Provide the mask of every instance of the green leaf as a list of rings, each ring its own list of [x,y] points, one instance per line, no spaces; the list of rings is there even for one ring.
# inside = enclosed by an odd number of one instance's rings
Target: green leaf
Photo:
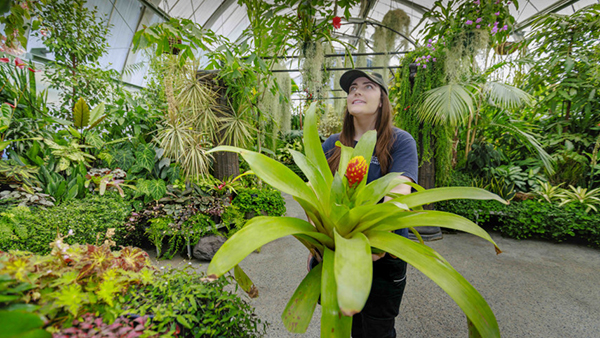
[[[301,234],[307,235],[329,246],[333,246],[333,241],[327,236],[316,231],[314,227],[309,223],[301,219],[289,217],[270,217],[260,216],[255,217],[248,221],[244,227],[225,242],[212,259],[207,271],[207,275],[217,277],[222,275],[227,272],[240,262],[248,255],[258,248],[276,239],[290,235]]]
[[[52,336],[50,333],[42,329],[44,323],[37,314],[18,311],[0,311],[0,326],[2,329],[0,337],[5,338],[51,338]]]
[[[290,333],[305,333],[309,325],[318,301],[321,290],[322,264],[319,264],[311,270],[308,274],[302,281],[288,302],[286,307],[282,315],[282,321]]]
[[[470,187],[446,187],[442,188],[436,188],[397,197],[389,202],[398,202],[406,204],[410,208],[412,208],[436,202],[454,199],[465,199],[488,200],[495,200],[507,205],[508,203],[497,195],[483,189]]]
[[[136,164],[146,169],[150,172],[153,170],[154,166],[155,150],[150,146],[140,145],[137,150],[135,154],[136,160]]]
[[[303,140],[305,149],[305,153],[308,160],[314,164],[316,168],[320,171],[326,183],[327,188],[332,185],[333,177],[323,150],[317,128],[317,103],[316,101],[311,104],[306,113],[304,133]]]
[[[250,298],[254,298],[258,297],[258,293],[257,289],[252,281],[238,264],[234,268],[234,277],[238,284],[250,297]]]
[[[89,129],[93,128],[97,122],[101,119],[105,111],[105,104],[102,102],[96,106],[89,114],[89,121],[90,127]]]
[[[290,148],[290,152],[294,160],[294,161],[306,176],[308,179],[320,202],[320,205],[329,205],[330,189],[330,184],[328,185],[325,181],[325,179],[321,173],[308,158],[301,153]]]
[[[347,239],[341,236],[334,230],[336,247],[334,269],[337,286],[337,296],[340,309],[344,315],[351,316],[361,311],[365,304],[370,293],[373,273],[373,266],[370,246],[368,240],[362,233],[358,233],[351,238]]]
[[[357,195],[355,201],[355,206],[368,205],[374,205],[378,203],[385,195],[398,185],[403,183],[407,183],[406,179],[400,178],[401,173],[393,172],[387,174],[384,176],[371,182],[364,187]]]
[[[372,229],[379,231],[391,231],[404,228],[423,226],[434,226],[457,230],[473,234],[486,240],[494,245],[498,254],[501,251],[488,233],[479,226],[467,218],[447,212],[424,210],[419,212],[400,212],[400,215],[397,213],[384,218],[380,219]]]
[[[152,180],[146,181],[147,183],[147,187],[149,194],[154,200],[158,200],[164,196],[166,192],[166,186],[164,181],[159,179],[157,180]]]
[[[321,302],[322,306],[321,327],[321,338],[333,338],[350,337],[352,322],[352,318],[342,314],[339,307],[337,295],[337,289],[334,269],[335,261],[335,253],[326,247],[321,265],[323,266],[321,285]]]
[[[84,99],[80,97],[76,103],[74,107],[73,114],[75,127],[80,128],[86,127],[89,123],[90,114],[88,106]]]
[[[404,237],[385,231],[369,231],[365,233],[372,247],[385,251],[407,262],[426,275],[446,292],[457,304],[478,330],[482,337],[500,337],[499,329],[495,316],[487,303],[474,287],[451,266],[445,259],[432,249],[424,245],[415,243]]]

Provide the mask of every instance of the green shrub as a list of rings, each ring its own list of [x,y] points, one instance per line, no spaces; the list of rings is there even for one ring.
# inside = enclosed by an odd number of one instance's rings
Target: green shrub
[[[232,204],[237,206],[242,213],[254,213],[254,215],[282,216],[286,211],[285,202],[279,191],[274,190],[267,188],[262,189],[247,189],[239,190],[237,196],[233,199]]]
[[[438,209],[458,214],[477,222],[481,225],[492,229],[510,237],[519,239],[534,238],[545,239],[560,242],[571,239],[582,240],[595,247],[600,247],[600,213],[586,213],[585,205],[569,204],[562,206],[542,200],[512,201],[508,206],[492,201],[457,200],[441,202],[436,204]]]
[[[151,283],[130,288],[127,293],[119,298],[122,314],[145,315],[153,316],[152,322],[155,328],[160,332],[174,329],[174,322],[185,329],[181,336],[193,337],[259,337],[264,335],[265,324],[253,314],[253,309],[236,294],[225,290],[231,281],[223,277],[213,282],[207,282],[203,275],[190,269],[164,269],[163,273],[156,275]]]
[[[111,192],[101,196],[89,194],[86,198],[70,200],[58,206],[46,209],[19,207],[7,209],[5,213],[12,216],[0,218],[0,228],[8,228],[15,229],[25,227],[27,236],[22,237],[0,230],[0,250],[4,251],[13,250],[21,250],[44,254],[51,252],[49,245],[56,237],[57,231],[66,235],[71,229],[73,234],[64,240],[70,244],[102,244],[106,238],[107,229],[115,228],[116,235],[112,239],[119,245],[123,244],[122,235],[122,229],[131,210],[130,204],[115,193]]]

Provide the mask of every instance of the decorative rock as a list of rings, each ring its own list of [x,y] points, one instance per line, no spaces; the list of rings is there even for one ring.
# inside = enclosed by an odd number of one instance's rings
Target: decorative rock
[[[213,258],[215,254],[221,246],[224,244],[227,239],[221,236],[212,235],[201,238],[199,241],[194,247],[192,256],[200,260],[209,261]]]

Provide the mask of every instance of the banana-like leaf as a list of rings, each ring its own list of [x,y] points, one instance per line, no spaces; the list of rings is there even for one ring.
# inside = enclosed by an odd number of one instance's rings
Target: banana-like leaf
[[[508,203],[497,195],[483,189],[471,187],[445,187],[443,188],[436,188],[401,196],[393,199],[389,202],[398,202],[406,204],[409,208],[413,208],[419,206],[436,202],[454,199],[465,199],[488,200],[495,200],[507,205]]]
[[[314,101],[306,112],[303,141],[306,156],[315,166],[321,173],[326,183],[326,187],[330,187],[333,179],[333,176],[330,169],[323,151],[317,128],[317,115],[316,111],[318,102]]]
[[[310,271],[300,284],[288,302],[286,307],[282,315],[282,321],[289,332],[296,333],[305,333],[309,325],[318,301],[321,290],[322,268],[322,264],[319,264]]]
[[[346,316],[340,311],[337,295],[337,287],[335,277],[335,253],[326,247],[321,265],[323,265],[321,285],[321,302],[322,306],[321,325],[321,338],[349,338],[351,333],[352,317]]]
[[[341,236],[334,230],[336,247],[334,265],[335,279],[337,283],[337,296],[340,309],[344,315],[351,316],[361,311],[365,304],[370,293],[372,281],[373,268],[370,245],[366,237],[362,233],[358,233],[351,238],[347,239]]]
[[[372,227],[372,230],[383,231],[391,231],[399,229],[421,226],[435,226],[458,230],[472,234],[482,238],[488,241],[494,245],[497,253],[501,253],[501,251],[488,233],[479,226],[467,218],[451,213],[439,211],[423,211],[415,213],[402,212],[405,216],[399,218],[395,215],[378,220],[375,226]]]
[[[80,97],[76,103],[73,110],[74,122],[75,127],[80,128],[86,127],[89,123],[90,113],[89,108],[87,104],[84,99]]]
[[[262,154],[240,148],[228,146],[220,146],[212,149],[206,153],[222,151],[239,153],[247,161],[251,168],[258,177],[276,189],[288,194],[299,197],[314,206],[316,210],[321,210],[320,204],[313,190],[297,175],[290,169],[284,165]]]
[[[311,184],[311,186],[320,202],[321,205],[329,205],[330,195],[330,184],[327,184],[324,177],[321,173],[309,159],[301,153],[290,148],[290,152],[294,160],[294,161],[306,176]],[[323,210],[325,211],[325,216],[328,216],[327,210]]]
[[[458,305],[483,337],[500,337],[499,328],[495,316],[487,303],[474,287],[448,263],[445,259],[432,249],[424,245],[415,243],[406,238],[386,231],[369,231],[365,233],[372,247],[383,250],[407,262],[422,272],[443,289]]]
[[[324,234],[317,232],[311,224],[301,219],[289,217],[269,217],[261,216],[250,219],[243,228],[226,241],[213,258],[208,268],[207,273],[212,279],[222,275],[231,269],[256,249],[274,240],[290,235],[304,234],[313,238],[327,246],[333,247],[333,242],[331,238]]]
[[[105,104],[102,102],[92,109],[90,113],[89,114],[89,123],[90,127],[89,129],[93,128],[99,121],[103,116],[105,109]]]

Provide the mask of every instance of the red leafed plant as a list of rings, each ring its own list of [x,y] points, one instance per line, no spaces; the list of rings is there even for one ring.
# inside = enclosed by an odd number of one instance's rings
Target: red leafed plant
[[[82,338],[134,338],[139,337],[144,333],[147,320],[147,316],[140,317],[133,319],[122,317],[117,318],[112,324],[104,323],[101,317],[96,316],[90,313],[86,313],[79,319],[72,320],[72,326],[53,334],[53,338],[69,338],[73,337]],[[157,337],[160,335],[156,334],[155,335],[145,337]]]

